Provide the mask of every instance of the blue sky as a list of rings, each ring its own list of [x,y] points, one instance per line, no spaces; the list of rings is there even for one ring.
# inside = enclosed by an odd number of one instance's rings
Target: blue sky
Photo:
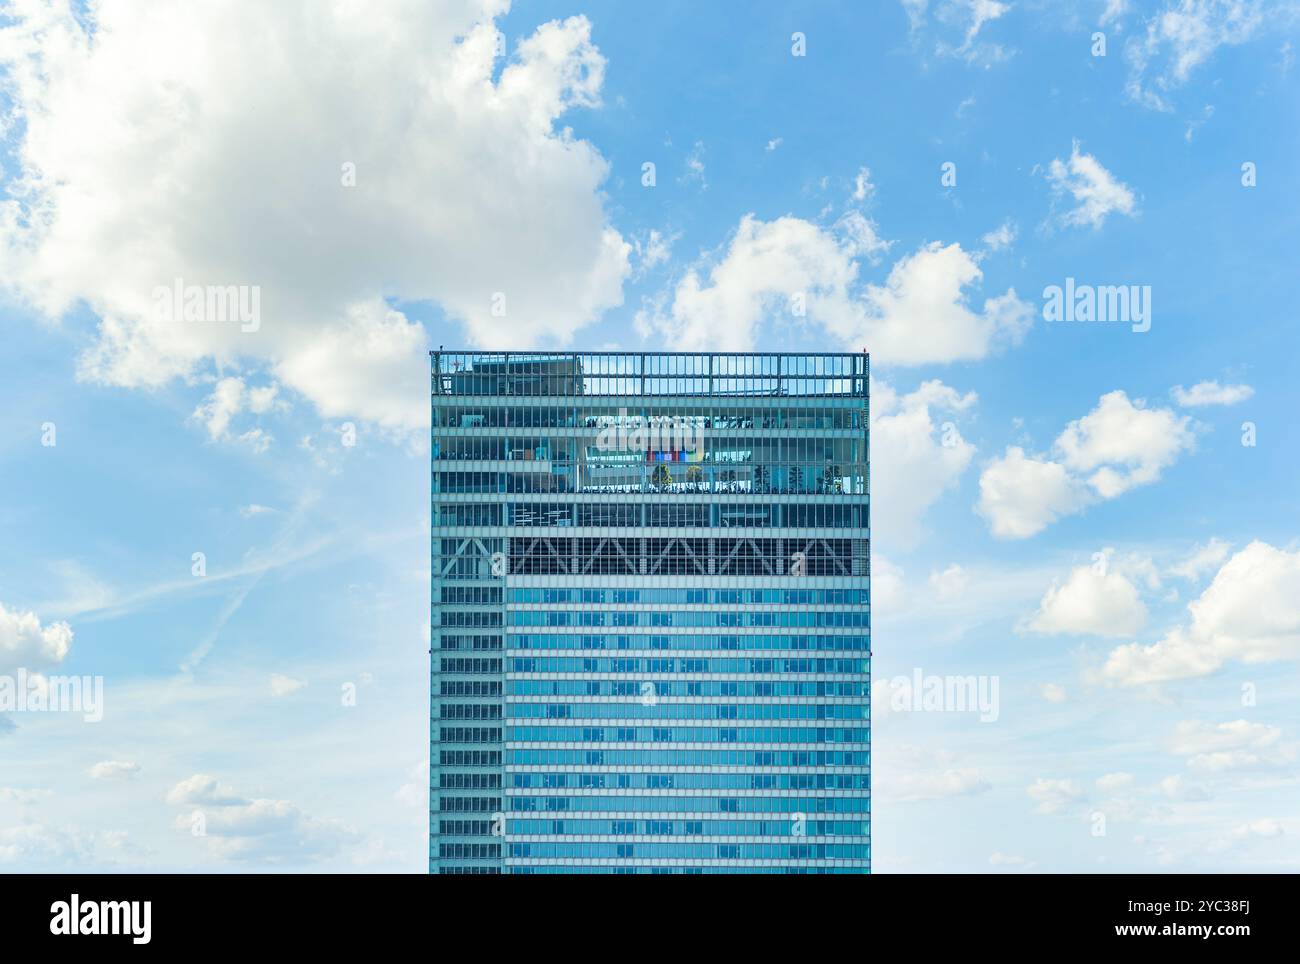
[[[876,866],[879,871],[1280,870],[1300,865],[1296,762],[1300,739],[1300,520],[1296,508],[1295,253],[1300,247],[1296,5],[1270,2],[953,2],[772,4],[392,3],[377,11],[321,4],[66,7],[20,1],[0,7],[0,399],[0,670],[104,677],[104,720],[64,713],[0,712],[0,868],[423,870],[427,744],[427,349],[437,346],[872,351]],[[257,331],[220,319],[165,324],[152,313],[154,288],[184,284],[258,286],[262,303]],[[1149,291],[1150,323],[1044,320],[1045,289],[1067,282]],[[897,678],[995,676],[999,713],[911,712]]]

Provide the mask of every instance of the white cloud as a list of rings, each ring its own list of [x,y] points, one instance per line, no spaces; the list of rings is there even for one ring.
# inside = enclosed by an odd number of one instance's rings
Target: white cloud
[[[1181,385],[1176,386],[1171,390],[1171,394],[1177,404],[1183,407],[1192,407],[1218,405],[1232,405],[1245,400],[1253,396],[1255,390],[1249,385],[1221,385],[1216,381],[1201,381],[1187,390]]]
[[[253,518],[260,515],[271,513],[277,511],[272,508],[255,503],[251,503],[240,507],[238,511],[241,516],[246,519]]]
[[[1079,482],[1071,477],[1063,466],[1053,461],[1028,456],[1020,446],[1009,446],[1003,456],[993,460],[982,473],[979,481],[980,495],[977,510],[988,521],[993,535],[1004,538],[1026,538],[1037,533],[1062,516],[1077,512],[1087,504],[1088,496]]]
[[[256,454],[261,454],[268,450],[275,438],[260,428],[254,428],[239,435],[238,440],[248,445]]]
[[[901,0],[902,5],[909,19],[910,29],[914,32],[924,27],[929,0]]]
[[[707,190],[706,167],[704,162],[705,144],[701,141],[696,141],[685,163],[686,170],[680,181],[684,183],[697,183],[702,191]]]
[[[1239,826],[1232,831],[1231,836],[1236,839],[1243,839],[1251,837],[1266,838],[1274,838],[1284,834],[1283,826],[1278,820],[1271,818],[1262,818]]]
[[[870,221],[857,212],[849,212],[829,231],[803,219],[787,216],[766,223],[746,214],[719,260],[691,268],[670,294],[638,315],[637,325],[644,335],[657,330],[678,350],[751,350],[756,343],[760,321],[789,325],[820,324],[846,348],[868,347],[878,363],[908,365],[981,359],[1000,346],[1019,343],[1033,322],[1034,310],[1011,289],[986,301],[978,311],[969,305],[967,290],[983,278],[975,259],[958,244],[931,243],[895,262],[884,285],[858,284],[859,256],[873,257],[887,248]],[[803,315],[794,310],[802,300]]]
[[[980,794],[992,789],[991,785],[979,768],[964,764],[952,750],[895,741],[882,746],[876,766],[881,798],[893,802],[917,802]]]
[[[427,760],[412,765],[408,771],[408,781],[401,786],[394,794],[394,798],[404,805],[421,810],[426,810],[429,804],[429,779],[430,767]]]
[[[970,22],[962,49],[969,49],[974,42],[977,35],[985,24],[998,19],[1011,9],[1011,5],[993,0],[966,0],[965,4],[970,12]]]
[[[917,364],[982,359],[1001,344],[1019,344],[1032,324],[1034,312],[1028,303],[1018,298],[1013,287],[1002,295],[987,299],[978,312],[968,305],[964,290],[983,279],[975,259],[957,244],[931,243],[896,262],[883,286],[867,285],[860,313],[838,313],[827,320],[828,327],[848,344],[868,345],[874,357],[888,364]]]
[[[1170,799],[1183,802],[1201,802],[1210,799],[1210,793],[1202,786],[1189,783],[1182,775],[1174,775],[1162,779],[1159,784],[1161,792]]]
[[[981,40],[979,36],[986,25],[999,19],[1011,10],[1012,5],[998,0],[943,0],[934,7],[935,19],[944,30],[944,35],[935,43],[935,54],[959,58],[970,64],[986,67],[1009,58],[1013,53],[997,43]],[[914,34],[925,25],[928,3],[924,0],[902,0]],[[959,43],[949,38],[957,35],[961,38]]]
[[[768,140],[765,149],[768,152],[774,152],[783,142],[783,138],[779,137]]]
[[[1064,687],[1055,683],[1045,683],[1041,689],[1041,697],[1049,703],[1058,704],[1065,703],[1068,699],[1068,694]]]
[[[230,438],[232,420],[244,411],[260,414],[287,407],[285,402],[278,398],[279,386],[274,383],[258,387],[248,387],[242,377],[229,376],[218,379],[212,391],[189,417],[203,424],[211,440],[216,441]],[[264,451],[273,438],[259,428],[254,428],[239,434],[239,439],[250,444],[258,451]]]
[[[1128,0],[1106,0],[1106,5],[1098,20],[1098,25],[1103,27],[1113,21],[1118,24],[1127,11],[1128,7]]]
[[[1011,867],[1027,870],[1029,870],[1036,866],[1036,863],[1022,856],[1007,854],[1000,852],[994,852],[989,859],[989,863],[994,866]]]
[[[219,380],[210,395],[195,411],[191,417],[202,422],[205,426],[211,439],[215,440],[227,437],[231,419],[242,410],[244,383],[240,378],[228,377]]]
[[[1149,409],[1141,399],[1132,402],[1123,391],[1114,391],[1102,396],[1096,408],[1082,418],[1069,423],[1055,441],[1050,456],[1029,456],[1019,446],[1011,446],[985,468],[980,481],[981,497],[976,510],[988,520],[995,536],[1021,539],[1036,534],[1056,519],[1080,511],[1095,501],[1113,499],[1131,488],[1157,481],[1163,469],[1173,464],[1181,453],[1193,448],[1195,440],[1188,418],[1167,409]]]
[[[74,634],[67,622],[55,622],[43,626],[35,613],[8,609],[0,602],[0,672],[20,668],[33,669],[62,663],[69,651]]]
[[[656,229],[652,229],[645,235],[644,240],[638,237],[633,240],[637,263],[637,272],[638,276],[667,261],[671,253],[671,247],[680,235],[665,236]]]
[[[724,257],[710,268],[706,280],[697,268],[691,268],[673,292],[668,317],[639,316],[639,324],[659,329],[677,349],[686,351],[711,349],[745,351],[754,348],[757,325],[765,313],[782,314],[792,323],[791,300],[797,293],[806,296],[808,317],[814,318],[847,302],[847,291],[856,274],[857,267],[835,238],[810,222],[788,216],[765,223],[748,214],[742,218]]]
[[[1049,779],[1040,777],[1027,788],[1028,795],[1037,803],[1037,810],[1041,813],[1058,813],[1086,799],[1086,791],[1077,781],[1068,779]]]
[[[1198,721],[1182,721],[1177,725],[1170,749],[1178,755],[1192,756],[1232,749],[1255,748],[1275,745],[1280,741],[1282,734],[1281,728],[1242,720],[1213,724]]]
[[[66,865],[74,867],[83,867],[92,859],[94,851],[94,838],[71,828],[66,830],[37,823],[25,823],[0,828],[0,863],[20,863],[25,868],[47,865]]]
[[[871,173],[868,167],[862,166],[859,170],[854,180],[854,187],[850,195],[855,201],[862,202],[873,196],[875,191],[875,185],[871,183]]]
[[[225,806],[240,806],[248,802],[231,788],[218,782],[216,778],[203,774],[196,774],[175,785],[168,793],[166,797],[167,802],[174,805]]]
[[[1134,778],[1132,774],[1125,772],[1115,772],[1104,775],[1096,780],[1096,785],[1102,793],[1111,793],[1125,789],[1133,784]]]
[[[955,768],[930,772],[899,772],[888,781],[888,789],[883,792],[890,801],[914,802],[972,795],[987,791],[992,787],[978,770],[973,768]]]
[[[881,553],[873,553],[871,564],[871,602],[873,610],[878,613],[894,612],[902,606],[905,596],[905,588],[904,571]]]
[[[1196,547],[1184,561],[1170,568],[1169,574],[1191,581],[1199,580],[1205,573],[1220,567],[1227,558],[1232,544],[1212,537],[1206,545]]]
[[[273,696],[279,697],[291,694],[306,686],[307,682],[281,674],[275,673],[270,676],[270,688]]]
[[[110,760],[97,763],[89,767],[88,774],[95,779],[115,779],[132,778],[140,772],[141,768],[138,763]]]
[[[1060,215],[1061,222],[1068,226],[1088,226],[1098,229],[1113,211],[1132,217],[1136,209],[1136,197],[1129,187],[1115,178],[1094,156],[1080,153],[1079,142],[1075,140],[1069,160],[1053,159],[1049,165],[1046,177],[1058,197],[1071,196],[1074,206]]]
[[[1187,82],[1194,69],[1210,59],[1221,46],[1237,45],[1247,42],[1266,24],[1264,4],[1256,0],[1168,0],[1161,10],[1147,21],[1145,35],[1132,37],[1124,51],[1131,67],[1126,89],[1132,99],[1150,108],[1167,111],[1173,109],[1167,96]]]
[[[1123,686],[1134,686],[1209,675],[1233,660],[1251,664],[1300,659],[1300,552],[1289,552],[1256,540],[1231,557],[1198,599],[1189,604],[1190,624],[1176,627],[1151,646],[1131,643],[1112,649],[1100,673],[1107,682]]]
[[[599,105],[604,66],[585,17],[552,22],[523,37],[504,66],[495,57],[503,0],[399,2],[371,8],[336,0],[330,3],[226,3],[186,9],[164,4],[114,3],[97,10],[91,36],[70,9],[23,4],[0,35],[0,69],[6,70],[19,169],[0,204],[0,277],[13,292],[53,318],[83,301],[102,319],[96,340],[81,356],[81,376],[115,386],[154,386],[193,373],[210,360],[266,365],[284,385],[307,396],[327,417],[351,415],[402,428],[427,421],[426,334],[384,300],[434,301],[481,346],[561,342],[621,300],[630,247],[607,221],[601,189],[609,166],[597,150],[556,123],[569,108]],[[152,309],[154,287],[184,284],[259,286],[262,318],[256,332],[223,322],[163,322]],[[355,165],[355,187],[343,187],[345,163]],[[505,295],[506,316],[491,313],[496,293]]]
[[[1082,565],[1074,568],[1064,585],[1055,582],[1044,596],[1037,611],[1027,624],[1029,630],[1036,633],[1053,635],[1126,636],[1136,633],[1145,626],[1148,614],[1136,588],[1123,574],[1110,566],[1106,557],[1098,564]]]
[[[239,797],[209,776],[196,775],[174,787],[167,797],[169,803],[179,806],[195,805],[203,808],[199,813],[203,822],[204,840],[210,852],[221,859],[276,864],[281,863],[319,860],[364,843],[356,832],[338,820],[314,818],[289,801]],[[191,832],[196,815],[190,811],[177,814],[174,825],[179,830]]]
[[[22,788],[0,787],[0,802],[7,803],[13,803],[25,806],[46,800],[53,795],[51,790],[39,788],[34,789]]]
[[[953,564],[944,570],[932,572],[929,581],[936,598],[940,601],[949,601],[960,598],[965,592],[969,584],[969,577],[965,570],[958,564]]]
[[[842,249],[850,257],[865,257],[873,265],[879,263],[881,258],[892,246],[894,242],[883,239],[879,236],[877,225],[858,210],[849,210],[835,222],[834,229],[841,242]]]
[[[1259,818],[1232,828],[1226,835],[1212,842],[1208,848],[1212,853],[1219,853],[1243,846],[1257,840],[1270,840],[1284,835],[1285,831],[1281,822],[1272,818]]]
[[[1190,770],[1205,772],[1214,772],[1287,766],[1295,760],[1296,752],[1293,746],[1282,743],[1282,732],[1280,727],[1240,720],[1215,724],[1198,721],[1180,721],[1170,742],[1171,752],[1185,757]]]
[[[310,343],[302,343],[276,367],[281,378],[312,397],[318,411],[328,419],[356,416],[382,424],[406,424],[411,420],[405,410],[413,404],[409,394],[413,380],[403,372],[424,349],[426,337],[423,328],[378,300],[346,307],[338,323],[316,334]],[[476,328],[471,322],[472,338],[485,344],[504,344]],[[499,334],[518,330],[499,319]],[[329,387],[313,396],[303,386]],[[418,365],[421,383],[428,376]]]
[[[278,398],[279,386],[275,384],[270,384],[265,386],[248,389],[247,401],[249,410],[257,414],[262,414],[277,408],[288,407]]]
[[[955,416],[974,405],[978,399],[973,392],[963,395],[941,382],[932,380],[910,393],[899,394],[883,382],[872,381],[871,436],[874,471],[872,479],[874,503],[891,507],[888,513],[877,513],[872,526],[882,543],[912,544],[920,538],[922,517],[946,490],[954,486],[973,458],[975,447],[963,439],[952,420],[935,423],[945,413]]]
[[[1013,222],[1006,221],[996,229],[985,234],[981,240],[986,249],[992,253],[1010,247],[1017,237],[1017,227]]]

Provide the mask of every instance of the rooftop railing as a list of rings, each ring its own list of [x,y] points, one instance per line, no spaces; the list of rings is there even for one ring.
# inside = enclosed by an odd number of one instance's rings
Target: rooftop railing
[[[866,397],[868,393],[869,359],[867,353],[687,353],[665,352],[483,352],[438,350],[431,352],[432,391],[439,395],[506,396],[831,396]]]

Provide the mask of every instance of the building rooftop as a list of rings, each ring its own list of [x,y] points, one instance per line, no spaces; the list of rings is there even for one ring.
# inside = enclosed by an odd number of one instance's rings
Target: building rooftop
[[[430,352],[434,395],[629,396],[636,395],[867,396],[868,390],[869,358],[868,353],[746,352],[719,352],[483,351],[438,349]]]

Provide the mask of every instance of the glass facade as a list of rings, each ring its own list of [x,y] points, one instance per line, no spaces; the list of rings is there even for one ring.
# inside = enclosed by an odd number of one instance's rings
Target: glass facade
[[[870,867],[870,617],[868,357],[864,354],[456,352],[432,352],[432,540],[430,871],[438,873],[867,873]]]

